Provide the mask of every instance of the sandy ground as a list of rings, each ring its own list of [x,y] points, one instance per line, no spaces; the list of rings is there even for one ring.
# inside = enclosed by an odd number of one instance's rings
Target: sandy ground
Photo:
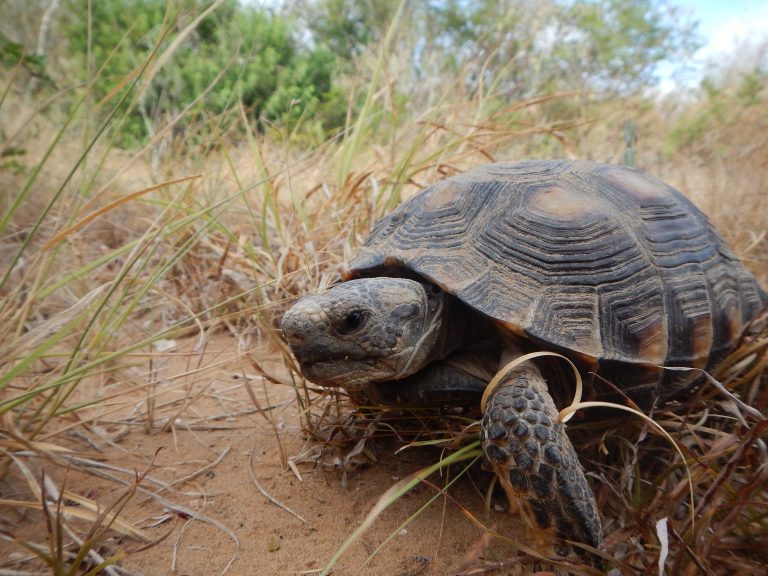
[[[82,394],[114,395],[90,415],[91,424],[67,435],[68,446],[86,457],[123,470],[100,469],[114,477],[129,481],[133,470],[149,471],[138,492],[130,501],[121,515],[153,538],[167,537],[158,544],[133,554],[120,564],[132,573],[146,575],[195,575],[312,574],[321,569],[360,524],[383,493],[397,481],[438,460],[440,452],[434,448],[413,448],[394,454],[403,444],[391,438],[365,445],[377,462],[353,467],[345,473],[330,461],[320,466],[314,456],[321,446],[303,433],[295,388],[267,381],[255,370],[247,355],[236,356],[237,343],[229,336],[216,336],[201,353],[194,350],[195,341],[181,342],[171,351],[154,356],[151,387],[134,390],[144,366],[129,368],[126,380],[83,388]],[[433,486],[422,484],[392,505],[342,557],[331,574],[432,575],[474,573],[476,568],[503,562],[506,568],[481,573],[521,574],[510,543],[490,538],[472,521],[471,516],[514,540],[521,534],[519,517],[503,511],[499,501],[487,512],[484,499],[489,476],[477,467],[450,487],[447,497],[438,492],[452,477],[432,475]],[[42,467],[60,485],[104,504],[113,501],[125,488],[117,482],[70,470],[65,476],[63,466],[43,465],[36,461],[29,466],[38,476]],[[21,532],[40,542],[46,537],[41,513],[30,511],[21,518],[1,509],[7,523],[22,527]],[[143,543],[111,532],[100,552],[140,549]],[[12,560],[7,568],[24,568],[25,550],[0,542],[0,557]],[[263,354],[249,353],[251,357],[281,379],[288,379],[286,370]],[[438,497],[421,514],[414,514],[436,493]],[[288,512],[267,498],[264,493],[292,511]],[[12,492],[15,487],[6,485],[2,491]],[[295,465],[286,466],[286,456]]]

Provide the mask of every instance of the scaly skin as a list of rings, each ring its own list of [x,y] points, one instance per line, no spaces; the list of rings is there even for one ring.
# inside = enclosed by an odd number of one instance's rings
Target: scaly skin
[[[489,399],[482,423],[481,436],[484,452],[498,476],[511,502],[517,501],[522,503],[527,516],[541,529],[553,529],[560,539],[587,543],[598,549],[602,546],[602,529],[594,497],[585,477],[583,469],[561,423],[557,421],[557,411],[549,394],[544,380],[536,367],[527,362],[510,372],[500,386]]]

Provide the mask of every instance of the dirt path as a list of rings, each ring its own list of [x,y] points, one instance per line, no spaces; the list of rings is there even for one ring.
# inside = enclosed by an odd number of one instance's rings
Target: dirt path
[[[210,342],[202,353],[194,351],[194,341],[182,342],[166,354],[153,356],[152,387],[135,389],[143,368],[133,369],[132,380],[83,387],[82,394],[110,395],[113,399],[98,405],[86,434],[69,435],[70,446],[88,457],[125,471],[104,470],[114,476],[130,481],[132,470],[150,470],[140,487],[157,495],[151,498],[140,492],[133,497],[121,515],[155,539],[168,534],[162,542],[121,562],[133,574],[152,575],[272,575],[318,573],[362,521],[382,494],[398,480],[436,461],[440,454],[435,448],[414,448],[395,454],[401,443],[388,439],[365,446],[376,451],[377,463],[350,469],[345,476],[337,466],[319,464],[313,455],[321,444],[307,440],[301,429],[297,398],[293,387],[265,382],[245,356],[238,358],[233,338],[221,336]],[[481,554],[485,563],[515,556],[497,540],[489,547],[482,531],[463,510],[513,538],[518,519],[497,509],[486,514],[483,498],[488,479],[479,469],[452,485],[447,498],[441,495],[407,525],[401,526],[452,478],[432,476],[433,486],[420,485],[390,507],[341,559],[331,574],[432,575],[455,574],[472,565]],[[69,470],[65,487],[104,504],[113,501],[124,488],[115,482]],[[41,515],[32,513],[20,521],[38,541],[45,538]],[[119,547],[135,551],[143,544],[112,533],[102,554]],[[285,377],[285,370],[261,355],[250,356]],[[48,475],[63,484],[63,467],[45,466]],[[261,490],[294,512],[288,512],[269,500]],[[285,456],[297,462],[293,470],[284,464]],[[392,539],[377,553],[373,553],[388,536]],[[7,552],[19,555],[19,547]]]
[[[227,526],[240,541],[240,550],[222,530],[199,520],[177,519],[151,531],[158,535],[176,524],[170,537],[158,546],[129,560],[125,566],[146,575],[171,574],[173,550],[177,546],[177,574],[202,575],[217,574],[234,558],[229,574],[300,574],[321,569],[367,514],[382,493],[398,479],[427,465],[437,455],[431,451],[393,456],[391,442],[382,448],[384,454],[377,464],[350,473],[344,488],[341,472],[299,464],[300,481],[292,471],[282,467],[274,436],[267,427],[252,421],[227,432],[165,433],[144,437],[134,433],[123,441],[126,448],[146,460],[161,445],[163,449],[156,461],[166,479],[183,477],[205,462],[214,461],[223,450],[230,449],[222,461],[197,478],[176,487],[181,490],[205,493],[198,498],[169,497]],[[481,530],[472,525],[455,504],[440,497],[423,513],[402,529],[399,525],[420,508],[435,491],[421,485],[387,511],[339,563],[333,574],[451,574],[460,569],[471,544],[481,536]],[[482,519],[483,502],[469,481],[463,481],[450,494]],[[300,453],[302,446],[297,433],[289,428],[283,435],[283,445],[289,454]],[[258,490],[248,471],[251,451],[253,451],[252,470],[262,490],[303,518],[306,523],[271,502]],[[154,505],[131,507],[131,517],[147,520],[162,512]],[[363,568],[364,562],[377,546],[392,533],[392,541]]]

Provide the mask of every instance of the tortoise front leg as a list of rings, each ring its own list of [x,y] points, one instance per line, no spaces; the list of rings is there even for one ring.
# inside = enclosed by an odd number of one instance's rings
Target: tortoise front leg
[[[481,439],[485,454],[499,478],[511,503],[516,500],[521,503],[526,514],[540,528],[553,529],[559,538],[585,543],[599,549],[602,543],[602,529],[594,498],[572,444],[557,418],[558,412],[547,390],[546,383],[538,369],[530,362],[526,362],[510,371],[489,399],[482,422]]]

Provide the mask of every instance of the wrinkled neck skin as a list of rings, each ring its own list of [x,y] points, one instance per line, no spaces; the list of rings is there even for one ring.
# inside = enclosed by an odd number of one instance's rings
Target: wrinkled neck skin
[[[446,312],[448,305],[448,296],[442,292],[433,299],[428,308],[430,313],[425,315],[423,322],[423,334],[415,344],[392,356],[392,359],[398,363],[402,362],[402,366],[393,377],[387,379],[399,379],[407,377],[421,369],[425,365],[433,361],[444,347],[445,335],[447,331]]]
[[[495,349],[497,345],[496,329],[492,322],[480,314],[470,309],[456,298],[446,294],[442,294],[444,299],[442,324],[440,333],[432,349],[428,360],[422,366],[435,361],[443,360],[464,350],[488,346]]]
[[[505,344],[499,336],[497,328],[492,321],[463,304],[454,297],[444,296],[440,329],[434,343],[420,361],[418,371],[404,378],[381,380],[370,380],[364,388],[365,394],[359,401],[394,406],[406,405],[445,408],[449,407],[466,408],[477,404],[486,385],[497,371],[500,357]]]

